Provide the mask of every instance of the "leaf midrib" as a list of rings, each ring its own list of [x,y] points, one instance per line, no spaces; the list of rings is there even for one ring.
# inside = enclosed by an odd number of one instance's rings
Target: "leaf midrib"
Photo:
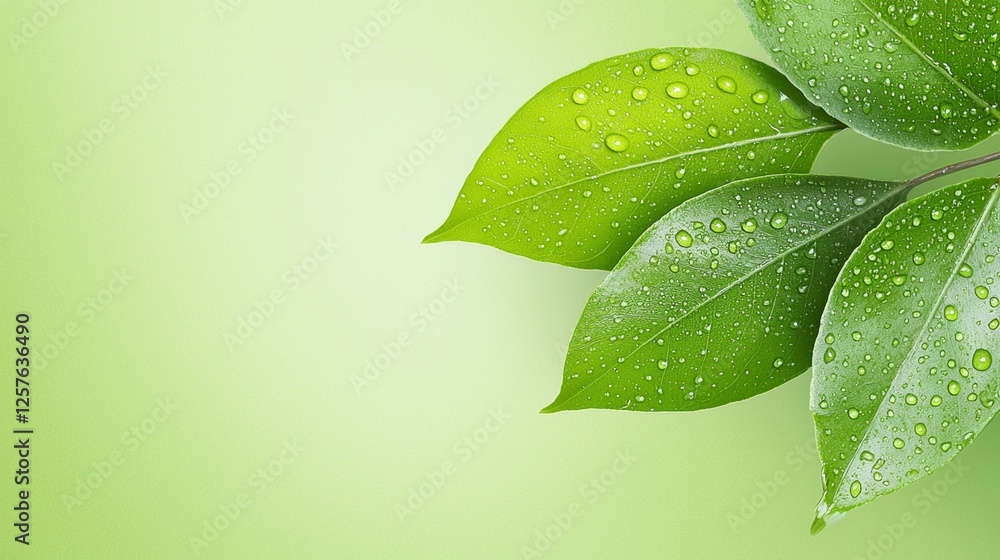
[[[905,45],[936,71],[956,86],[974,101],[978,103],[996,118],[1000,118],[1000,111],[962,82],[960,81],[936,62],[905,35],[883,17],[872,7],[867,4],[865,0],[857,0],[858,4],[864,8],[875,18],[897,37]]]
[[[441,236],[468,223],[511,206],[517,205],[552,192],[572,187],[585,182],[596,181],[604,177],[641,168],[662,164],[677,159],[736,148],[749,145],[783,140],[811,134],[844,129],[847,125],[837,122],[816,127],[764,137],[752,138],[720,145],[708,148],[704,148],[673,154],[659,159],[646,161],[602,172],[536,192],[526,197],[497,206],[475,215],[462,220],[445,229],[441,229],[429,236],[427,240],[432,240]]]
[[[892,390],[899,377],[899,373],[907,363],[909,363],[917,349],[920,341],[924,340],[929,325],[936,316],[944,300],[945,296],[958,275],[959,270],[976,244],[981,229],[987,222],[987,218],[1000,200],[1000,189],[994,182],[994,192],[979,218],[969,238],[948,279],[942,288],[939,295],[919,332],[921,337],[915,339],[911,348],[900,364],[888,388]],[[876,422],[870,422],[863,435],[859,440],[859,444],[851,460],[847,462],[842,470],[843,474],[840,480],[831,492],[829,504],[832,510],[836,497],[847,478],[848,470],[857,463],[864,442],[867,440]],[[888,402],[888,396],[881,401],[880,406],[873,419],[878,417]]]
[[[905,188],[905,184],[899,184],[898,188],[893,189],[890,193],[874,202],[865,210],[835,224],[818,234],[810,236],[759,266],[726,287],[713,296],[701,302],[656,333],[625,356],[626,360],[654,340],[709,303],[713,302],[752,277],[795,252],[867,214],[903,192]],[[573,394],[562,401],[562,403],[568,403],[602,379],[612,370],[617,371],[617,368],[611,368]]]

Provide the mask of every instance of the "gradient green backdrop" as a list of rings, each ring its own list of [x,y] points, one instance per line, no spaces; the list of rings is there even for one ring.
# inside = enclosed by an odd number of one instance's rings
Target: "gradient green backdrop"
[[[419,240],[442,222],[480,151],[513,112],[547,82],[599,59],[647,47],[681,45],[721,47],[766,60],[731,0],[522,0],[495,2],[180,0],[149,2],[6,1],[0,9],[0,179],[0,327],[3,357],[13,362],[14,313],[31,312],[33,354],[45,359],[33,372],[32,545],[14,544],[13,363],[0,376],[0,558],[590,559],[635,558],[719,559],[995,558],[1000,430],[989,431],[961,456],[961,470],[937,475],[853,513],[815,538],[807,534],[820,488],[808,403],[808,376],[747,402],[693,414],[630,414],[600,411],[538,415],[557,393],[565,345],[586,299],[603,275],[536,263],[476,245],[419,245]],[[818,170],[894,179],[909,177],[971,154],[928,155],[887,147],[848,132],[835,137],[819,160]],[[429,139],[434,148],[400,183],[385,176]],[[972,153],[1000,149],[996,140]]]

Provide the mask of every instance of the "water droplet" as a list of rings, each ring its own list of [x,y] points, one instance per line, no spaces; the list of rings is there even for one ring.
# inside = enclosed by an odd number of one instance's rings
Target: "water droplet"
[[[589,101],[589,95],[586,90],[579,88],[573,92],[572,97],[573,102],[579,105],[586,105]]]
[[[758,226],[756,219],[751,218],[740,224],[743,231],[747,233],[751,233],[755,232]]]
[[[853,419],[857,419],[860,415],[860,411],[856,408],[852,408],[848,410],[848,414],[849,418]]]
[[[937,407],[941,405],[943,401],[942,397],[938,395],[935,395],[931,398],[930,403],[932,407]]]
[[[690,233],[685,230],[679,230],[675,236],[676,241],[681,247],[688,248],[692,246],[693,242],[693,238]]]
[[[754,103],[762,105],[766,103],[769,99],[769,93],[764,90],[759,90],[751,95],[751,99]]]
[[[824,362],[828,364],[832,362],[836,358],[836,354],[835,350],[831,347],[826,349],[824,356]]]
[[[716,80],[716,84],[720,90],[726,93],[733,94],[737,91],[737,84],[735,80],[731,77],[723,75]]]
[[[919,24],[921,16],[920,12],[915,12],[907,17],[905,20],[905,24],[909,27],[913,27]]]
[[[700,73],[700,69],[697,65],[689,64],[685,69],[685,73],[690,76],[694,76]]]
[[[914,394],[911,393],[906,395],[905,400],[906,404],[911,405],[916,405],[918,401],[918,397]]]
[[[913,256],[913,262],[918,265],[922,265],[925,261],[925,256],[924,254],[920,252],[916,252]]]
[[[992,366],[992,355],[988,350],[980,348],[976,350],[973,356],[973,367],[978,371],[986,371]]]
[[[607,136],[605,143],[612,151],[620,153],[628,149],[630,142],[626,137],[618,134],[611,134]]]
[[[975,292],[978,298],[982,300],[986,300],[989,295],[989,289],[984,286],[978,286],[975,288]]]
[[[788,215],[782,212],[776,212],[772,217],[770,221],[770,225],[775,229],[783,229],[787,224],[789,218]]]
[[[710,228],[714,233],[722,233],[726,231],[727,227],[724,221],[718,218],[716,218],[711,221]]]
[[[640,86],[633,89],[632,96],[635,100],[639,101],[643,101],[647,99],[648,95],[648,90]]]
[[[651,58],[650,64],[653,69],[659,71],[667,68],[674,64],[675,58],[668,53],[659,53]]]
[[[899,438],[895,438],[893,442],[893,444],[894,448],[899,449],[903,449],[905,446],[905,441]]]
[[[666,86],[666,92],[669,97],[676,99],[682,99],[688,95],[689,91],[687,84],[680,82],[674,82]]]
[[[708,134],[713,138],[718,138],[720,134],[720,130],[717,126],[713,125],[709,125],[707,129]]]
[[[914,427],[914,429],[915,433],[919,436],[923,436],[926,434],[927,430],[926,425],[922,423],[917,423]]]
[[[860,495],[862,488],[860,481],[855,480],[850,486],[850,493],[852,498],[856,498]]]
[[[585,116],[581,115],[576,117],[575,121],[577,125],[581,130],[586,131],[590,131],[592,128],[592,123],[591,119]]]
[[[959,315],[958,311],[956,307],[952,305],[947,305],[944,310],[944,317],[949,321],[956,321]]]
[[[969,278],[973,275],[974,271],[973,271],[972,267],[967,264],[962,264],[958,271],[959,275],[965,278]]]
[[[961,386],[958,382],[953,380],[949,382],[947,389],[950,395],[957,396],[961,391]]]

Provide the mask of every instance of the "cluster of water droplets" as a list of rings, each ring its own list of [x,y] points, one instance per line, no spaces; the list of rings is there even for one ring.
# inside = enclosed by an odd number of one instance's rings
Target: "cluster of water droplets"
[[[815,135],[831,135],[839,126],[765,65],[730,53],[697,49],[667,49],[637,53],[600,63],[554,83],[522,109],[497,138],[475,169],[458,202],[460,213],[475,218],[467,225],[498,246],[517,241],[536,258],[568,253],[603,258],[612,264],[646,228],[680,202],[734,179],[788,171],[806,171],[821,144]],[[619,246],[607,247],[607,239]]]
[[[885,198],[896,185],[855,180],[828,185],[824,178],[793,175],[751,180],[715,191],[677,208],[648,231],[595,293],[585,312],[571,350],[570,385],[590,388],[585,398],[635,410],[670,410],[704,408],[721,404],[737,395],[748,397],[778,385],[808,369],[811,359],[810,345],[817,332],[825,298],[850,250],[884,214],[872,210]],[[831,230],[839,231],[836,239],[821,239]]]
[[[848,265],[833,294],[826,325],[817,344],[816,379],[813,405],[826,467],[827,500],[865,501],[936,470],[971,442],[994,414],[1000,394],[1000,366],[994,363],[1000,351],[1000,210],[997,205],[998,192],[992,181],[983,180],[935,194],[892,214],[870,237]]]
[[[960,0],[943,5],[933,2],[900,2],[896,0],[847,1],[839,11],[835,6],[773,0],[751,0],[758,18],[757,35],[770,47],[776,62],[819,104],[854,127],[893,143],[952,148],[971,145],[992,135],[1000,126],[1000,6],[992,0]]]

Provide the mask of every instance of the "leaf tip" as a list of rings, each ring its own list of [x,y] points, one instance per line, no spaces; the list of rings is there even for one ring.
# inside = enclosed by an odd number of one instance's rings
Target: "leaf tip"
[[[424,237],[421,243],[424,244],[431,244],[445,241],[454,240],[453,238],[449,238],[447,234],[450,230],[447,223],[444,224],[436,230]]]
[[[810,530],[810,534],[814,536],[820,533],[822,530],[826,528],[827,524],[826,519],[818,515],[817,516],[812,523]]]
[[[560,402],[557,400],[550,404],[539,411],[540,414],[551,414],[565,410]]]
[[[551,404],[540,410],[540,414],[550,414],[554,413],[580,409],[581,407],[570,404],[571,398],[567,398],[565,393],[561,392]]]

